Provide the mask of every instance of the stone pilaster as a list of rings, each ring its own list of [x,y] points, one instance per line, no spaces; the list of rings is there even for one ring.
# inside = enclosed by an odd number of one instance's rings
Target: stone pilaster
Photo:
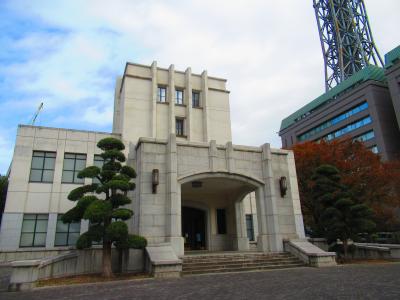
[[[151,127],[152,137],[156,138],[157,131],[157,94],[158,90],[157,73],[157,62],[155,61],[154,60],[151,66],[152,87],[152,118],[151,124],[152,128]]]
[[[175,82],[174,77],[175,73],[174,69],[174,65],[170,65],[169,70],[168,79],[167,100],[168,104],[169,102],[169,111],[168,124],[169,128],[168,133],[170,134],[174,134],[176,133],[175,120]]]
[[[234,247],[239,251],[244,251],[249,250],[249,239],[248,241],[246,226],[244,209],[243,205],[243,201],[237,201],[234,203],[235,209],[235,213],[236,233],[236,237],[234,240]]]
[[[287,180],[288,184],[288,194],[292,201],[293,205],[293,215],[294,217],[296,234],[298,235],[298,238],[305,238],[303,218],[301,210],[301,206],[299,194],[298,187],[294,155],[292,151],[287,154],[287,162],[289,177]]]
[[[235,172],[235,168],[234,151],[232,142],[227,142],[226,145],[226,163],[228,172],[233,173]]]
[[[192,122],[192,88],[191,73],[191,69],[190,67],[186,69],[185,74],[185,91],[184,95],[185,99],[184,100],[184,104],[186,104],[186,130],[187,140],[189,141],[191,140]]]
[[[277,200],[275,188],[275,180],[272,169],[272,159],[270,145],[265,143],[262,147],[262,173],[265,184],[262,190],[263,197],[260,197],[260,202],[264,202],[263,207],[265,215],[258,215],[258,222],[263,223],[266,218],[267,232],[265,232],[264,224],[258,228],[263,230],[260,232],[258,238],[260,243],[257,247],[262,248],[262,251],[269,251],[274,252],[283,250],[282,238],[279,233],[278,213],[276,203]]]
[[[55,240],[56,229],[57,219],[57,213],[50,213],[48,218],[48,222],[46,238],[46,248],[54,248]]]
[[[171,245],[177,255],[180,256],[184,254],[184,241],[181,235],[181,193],[180,186],[177,180],[177,175],[178,171],[177,166],[177,157],[176,134],[170,134],[167,146],[167,151],[166,156],[167,161],[166,168],[166,182],[167,186],[166,209],[166,241],[171,243]]]
[[[209,169],[213,172],[215,172],[217,169],[217,162],[218,156],[217,158],[218,152],[215,139],[210,141],[209,154]]]
[[[201,99],[201,104],[203,108],[203,130],[204,142],[208,142],[210,137],[209,136],[209,130],[208,109],[208,78],[207,71],[203,71],[201,75],[202,82]]]

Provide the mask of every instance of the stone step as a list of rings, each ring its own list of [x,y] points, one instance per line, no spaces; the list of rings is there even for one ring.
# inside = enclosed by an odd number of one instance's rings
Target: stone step
[[[188,271],[184,270],[182,271],[182,275],[188,275],[207,274],[216,273],[237,272],[244,272],[248,271],[276,269],[291,268],[302,267],[305,265],[302,263],[295,263],[291,264],[287,264],[269,265],[264,265],[254,266],[235,268],[221,268],[217,269],[213,268],[197,270],[190,270]]]
[[[183,265],[182,269],[183,271],[196,270],[218,269],[229,268],[253,267],[262,266],[268,266],[285,265],[300,264],[302,263],[297,260],[293,260],[289,261],[285,261],[267,262],[253,262],[255,263],[250,262],[242,263],[220,264],[215,264],[193,265]]]
[[[252,264],[256,263],[260,264],[271,263],[287,263],[298,262],[298,259],[294,258],[288,258],[284,259],[280,259],[260,260],[248,260],[242,261],[244,260],[222,262],[220,261],[213,261],[193,262],[190,263],[184,262],[183,267],[199,267],[206,266],[227,265],[235,265]]]
[[[220,254],[190,255],[183,257],[182,274],[185,275],[206,274],[211,273],[234,272],[241,272],[257,270],[277,269],[286,268],[291,268],[304,266],[304,263],[299,260],[299,259],[288,253],[276,253],[272,254],[256,253],[222,253]]]
[[[183,257],[183,261],[186,262],[196,261],[211,260],[224,260],[228,261],[232,260],[236,260],[257,259],[267,259],[284,258],[293,257],[289,254],[286,254],[282,255],[272,255],[274,256],[268,255],[257,255],[227,256],[216,256],[218,255],[213,256],[209,255],[210,256],[187,256]]]

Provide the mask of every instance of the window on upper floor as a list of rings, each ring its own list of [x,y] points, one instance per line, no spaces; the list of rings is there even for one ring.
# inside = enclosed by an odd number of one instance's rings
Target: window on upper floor
[[[329,141],[342,136],[357,129],[372,123],[372,117],[368,116],[364,118],[352,123],[345,126],[335,131],[330,133],[322,138],[320,139],[324,139]]]
[[[46,240],[48,220],[48,214],[24,214],[21,232],[20,243],[20,247],[44,247],[46,244]]]
[[[370,131],[365,133],[354,138],[353,137],[353,141],[355,141],[364,142],[369,140],[375,137],[374,132],[373,130]]]
[[[62,214],[58,214],[57,217],[56,232],[55,237],[55,241],[54,245],[57,246],[75,246],[80,234],[80,226],[81,226],[80,222],[65,223],[61,220]]]
[[[167,102],[167,88],[164,86],[159,86],[157,90],[157,101],[160,102]]]
[[[182,105],[184,104],[184,91],[181,89],[176,89],[175,92],[175,104]]]
[[[64,159],[62,178],[62,183],[84,183],[84,179],[83,178],[79,178],[77,177],[78,173],[86,167],[86,154],[66,153],[65,152]]]
[[[196,91],[192,91],[192,107],[196,108],[200,107],[200,92]]]
[[[368,102],[364,102],[360,104],[324,122],[302,134],[296,138],[300,141],[305,141],[310,139],[315,135],[326,129],[339,123],[349,118],[354,115],[367,109],[368,109]]]
[[[176,135],[179,136],[184,136],[184,119],[180,118],[176,118]]]
[[[31,166],[29,182],[37,182],[52,183],[53,181],[55,165],[56,153],[54,152],[37,151],[33,151],[32,161]]]

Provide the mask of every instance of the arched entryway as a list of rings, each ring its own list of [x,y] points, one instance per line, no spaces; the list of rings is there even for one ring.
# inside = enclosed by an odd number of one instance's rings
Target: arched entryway
[[[243,199],[250,193],[262,188],[263,184],[260,180],[237,174],[218,172],[220,173],[205,173],[188,176],[179,180],[181,184],[182,226],[182,235],[185,244],[184,251],[197,250],[221,251],[244,250],[249,250],[249,240],[247,236],[246,220],[244,212]]]

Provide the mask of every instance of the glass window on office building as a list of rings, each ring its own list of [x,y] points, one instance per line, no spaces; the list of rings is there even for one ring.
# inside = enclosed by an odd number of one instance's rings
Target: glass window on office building
[[[80,222],[64,223],[61,219],[62,215],[60,213],[57,217],[56,231],[55,240],[55,246],[75,246],[80,234]]]
[[[21,234],[20,241],[20,247],[45,247],[46,241],[47,230],[48,220],[48,214],[24,214],[23,219]]]
[[[247,236],[250,241],[254,241],[254,231],[253,216],[250,214],[246,214],[246,220]]]
[[[35,182],[52,183],[53,181],[55,165],[56,153],[54,152],[37,151],[33,151],[33,153],[30,173],[30,177],[29,182]]]
[[[64,161],[62,177],[62,183],[84,183],[84,179],[83,178],[79,178],[77,177],[78,173],[86,167],[86,154],[66,153],[65,153],[64,157]]]

